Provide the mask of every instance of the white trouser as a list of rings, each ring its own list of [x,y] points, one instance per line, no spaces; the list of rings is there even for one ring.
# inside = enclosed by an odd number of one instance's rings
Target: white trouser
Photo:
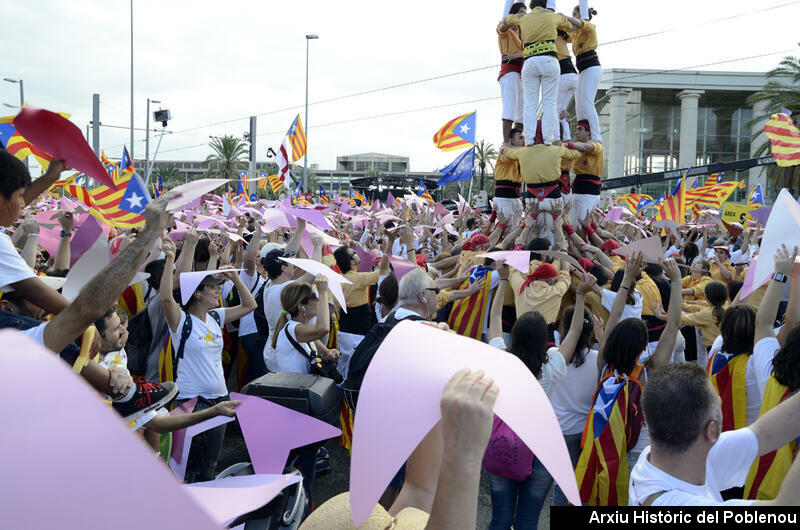
[[[561,140],[566,141],[571,140],[570,122],[568,118],[561,119],[561,113],[567,109],[570,102],[575,95],[578,84],[578,75],[574,73],[560,74],[558,101],[557,107],[561,128]]]
[[[526,145],[533,145],[537,127],[537,109],[539,102],[539,92],[541,88],[542,114],[542,132],[544,144],[550,145],[557,139],[556,134],[558,121],[557,110],[557,100],[560,72],[559,64],[555,57],[549,56],[534,56],[525,60],[522,71],[522,81],[524,92],[524,121],[525,141]]]
[[[523,108],[524,104],[522,84],[520,73],[516,72],[508,72],[499,79],[502,103],[502,120],[512,120],[516,123],[523,123]]]
[[[493,200],[499,211],[507,221],[507,226],[511,229],[515,228],[519,225],[523,213],[523,209],[521,200],[517,198],[511,198],[495,197]]]
[[[589,67],[578,74],[578,82],[575,95],[577,116],[578,120],[587,119],[591,130],[591,140],[597,142],[602,142],[600,131],[599,117],[595,105],[595,97],[602,74],[602,67],[598,65]]]
[[[569,214],[569,223],[574,226],[581,224],[589,215],[592,212],[599,202],[599,195],[579,194],[573,192],[570,203]]]

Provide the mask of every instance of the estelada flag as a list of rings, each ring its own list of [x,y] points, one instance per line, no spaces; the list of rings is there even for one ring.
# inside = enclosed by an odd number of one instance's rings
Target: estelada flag
[[[728,354],[720,351],[714,354],[708,361],[706,369],[711,382],[721,399],[723,421],[722,428],[723,432],[746,427],[746,384],[745,380],[747,366],[750,356],[744,353],[736,355]]]
[[[445,151],[449,151],[463,149],[475,144],[476,111],[471,112],[473,113],[464,114],[449,121],[436,132],[432,140],[438,149]]]
[[[483,332],[486,313],[489,304],[491,281],[487,276],[489,269],[482,266],[476,266],[471,269],[470,276],[459,287],[459,289],[467,289],[473,283],[477,281],[483,281],[483,287],[477,292],[469,297],[456,300],[453,304],[448,320],[449,327],[460,335],[479,340]]]
[[[800,164],[800,131],[789,116],[784,113],[777,113],[772,115],[769,121],[765,124],[764,131],[771,144],[772,150],[772,154],[776,161],[777,165],[783,167],[794,166]]]
[[[612,371],[601,380],[593,400],[593,408],[588,416],[583,435],[582,448],[575,471],[581,500],[593,506],[625,506],[628,502],[629,473],[628,469],[627,452],[636,445],[643,423],[640,403],[642,390],[642,386],[639,379],[643,366],[638,364],[629,376]]]
[[[759,500],[772,500],[776,498],[785,477],[792,464],[797,445],[797,440],[793,440],[788,444],[755,460],[751,466],[745,484],[744,498]],[[759,416],[760,417],[792,395],[788,387],[779,383],[774,376],[770,376],[766,384]]]

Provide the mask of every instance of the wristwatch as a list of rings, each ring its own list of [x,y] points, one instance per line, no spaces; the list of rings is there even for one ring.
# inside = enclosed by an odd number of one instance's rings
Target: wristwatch
[[[70,237],[71,237],[71,234],[63,230],[61,230],[60,235],[61,238]]]
[[[779,272],[775,272],[772,277],[772,279],[778,282],[782,283],[786,283],[789,277],[788,276],[784,274]]]

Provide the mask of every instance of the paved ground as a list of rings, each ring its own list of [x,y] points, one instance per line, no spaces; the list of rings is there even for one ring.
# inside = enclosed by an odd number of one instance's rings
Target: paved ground
[[[338,438],[327,441],[325,445],[331,456],[331,462],[332,472],[315,480],[312,486],[312,494],[314,505],[318,506],[328,499],[349,490],[349,477],[350,457],[348,452],[341,447]],[[223,450],[217,471],[218,472],[235,463],[248,460],[246,448],[236,422],[229,423]],[[486,477],[482,475],[478,507],[478,529],[488,529],[491,516],[491,503],[488,485]],[[552,495],[552,491],[547,500],[539,522],[539,529],[549,529],[549,508]]]

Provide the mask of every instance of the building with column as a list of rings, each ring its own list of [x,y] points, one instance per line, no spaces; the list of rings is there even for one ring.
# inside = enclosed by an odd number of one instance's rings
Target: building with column
[[[597,97],[597,103],[606,156],[606,178],[670,170],[692,166],[751,158],[760,144],[767,141],[762,131],[752,142],[752,136],[763,130],[763,122],[749,126],[750,120],[765,113],[764,107],[753,108],[747,104],[748,96],[760,90],[767,82],[764,73],[742,72],[634,70],[630,69],[608,69],[603,75]],[[755,168],[734,176],[739,179],[748,179],[748,189],[758,183],[765,184],[764,168]],[[656,196],[671,189],[674,183],[651,183],[636,191]],[[743,200],[746,192],[740,190],[734,200]],[[765,195],[773,195],[774,191],[762,185]]]

